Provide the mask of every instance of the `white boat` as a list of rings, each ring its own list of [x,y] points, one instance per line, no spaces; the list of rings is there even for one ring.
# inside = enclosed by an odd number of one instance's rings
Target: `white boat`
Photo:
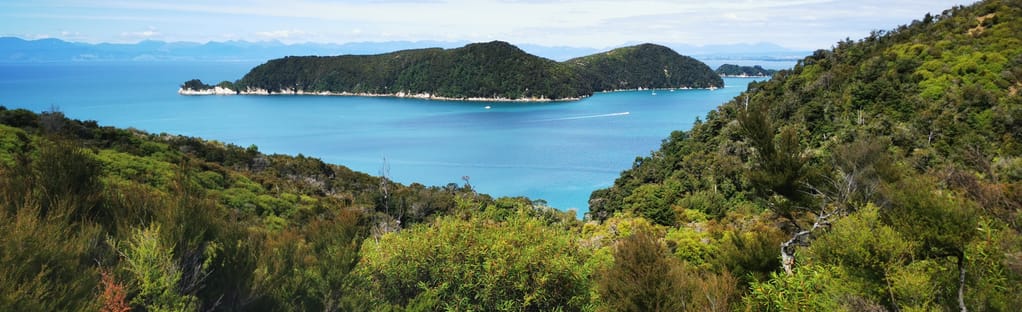
[[[491,109],[491,106],[485,106],[484,108],[488,110]]]

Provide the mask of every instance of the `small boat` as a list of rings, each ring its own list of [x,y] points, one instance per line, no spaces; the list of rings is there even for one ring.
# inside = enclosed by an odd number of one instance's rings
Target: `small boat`
[[[492,108],[491,106],[485,106],[484,108],[488,110]]]
[[[654,96],[656,96],[658,94],[654,91],[652,91],[651,95]]]

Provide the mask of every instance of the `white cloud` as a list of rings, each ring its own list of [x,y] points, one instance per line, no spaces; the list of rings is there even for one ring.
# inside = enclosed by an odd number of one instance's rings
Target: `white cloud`
[[[272,31],[257,32],[255,33],[257,36],[269,39],[289,39],[306,35],[306,32],[299,30],[276,30]]]
[[[0,17],[31,14],[48,14],[47,22],[79,23],[83,27],[64,27],[74,29],[90,28],[87,33],[99,33],[102,25],[110,29],[128,29],[156,22],[161,29],[174,29],[174,34],[161,34],[157,31],[121,33],[121,37],[151,38],[160,36],[176,40],[209,40],[218,38],[208,30],[236,34],[243,40],[327,41],[332,42],[402,40],[462,40],[473,41],[499,39],[518,43],[603,48],[630,42],[685,43],[697,45],[768,41],[795,48],[824,48],[846,37],[857,38],[867,35],[871,29],[889,29],[922,17],[927,11],[936,13],[967,0],[746,0],[724,1],[687,0],[639,0],[635,1],[589,0],[442,0],[420,1],[398,0],[348,1],[326,0],[251,0],[242,5],[201,0],[179,0],[171,2],[152,0],[64,0],[62,8],[51,5],[44,10],[26,13],[0,13]],[[24,33],[41,32],[21,29],[11,31]],[[103,16],[90,16],[102,11]]]
[[[142,31],[126,32],[121,32],[121,38],[127,40],[132,41],[154,39],[162,34],[153,26],[149,26],[147,30]]]

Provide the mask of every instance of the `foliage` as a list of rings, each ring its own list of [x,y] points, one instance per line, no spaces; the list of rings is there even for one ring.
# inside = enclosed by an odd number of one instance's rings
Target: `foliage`
[[[770,76],[778,72],[775,70],[765,69],[759,65],[751,66],[741,66],[733,64],[722,64],[714,71],[719,75],[727,77],[729,76],[748,77],[761,77]]]
[[[684,311],[693,294],[692,279],[697,278],[678,260],[670,256],[665,247],[658,241],[656,237],[645,231],[639,231],[621,240],[615,247],[613,265],[602,273],[598,281],[598,289],[607,309],[614,311]]]
[[[999,242],[1020,232],[1020,179],[1013,178],[1019,153],[1018,109],[1020,102],[1022,50],[1017,33],[1022,32],[1022,8],[1017,1],[987,0],[968,6],[958,6],[889,31],[875,31],[865,39],[840,41],[833,49],[816,51],[789,70],[776,72],[769,81],[750,84],[749,90],[696,121],[691,130],[672,133],[659,150],[639,159],[608,188],[594,192],[590,198],[590,220],[608,222],[615,214],[646,206],[675,207],[676,217],[706,232],[673,231],[680,257],[712,269],[727,268],[742,280],[749,309],[957,309],[991,309],[1011,305],[1012,299],[998,296],[1014,288],[1001,286],[1020,277],[1018,270],[1006,269],[1019,257]],[[789,245],[802,247],[784,251],[795,259],[792,275],[771,274],[778,261],[761,261],[776,255],[785,235]],[[690,243],[692,235],[717,247],[721,256],[708,260]],[[776,232],[758,237],[731,229],[774,227]],[[690,214],[689,209],[705,212],[706,221]],[[1009,254],[993,256],[987,248],[999,248]],[[719,206],[708,204],[706,198],[716,198]]]
[[[466,220],[449,217],[439,219],[429,226],[421,225],[366,242],[362,250],[362,260],[357,271],[371,284],[372,293],[377,293],[382,302],[404,307],[427,306],[431,309],[458,310],[518,311],[523,310],[587,310],[591,303],[589,283],[593,268],[585,262],[590,256],[590,251],[580,247],[569,232],[545,226],[537,220],[521,216],[514,216],[504,221],[473,218]]]
[[[63,211],[53,210],[45,215],[40,214],[40,207],[34,203],[28,203],[15,213],[7,212],[0,213],[0,232],[4,233],[0,238],[0,266],[0,297],[0,310],[21,311],[82,311],[95,310],[99,307],[92,293],[99,280],[99,274],[91,265],[88,256],[98,240],[98,228],[91,226],[76,227],[69,225],[69,215]],[[63,210],[66,206],[54,207]]]
[[[213,86],[205,84],[201,80],[197,79],[193,79],[187,81],[181,85],[181,88],[185,90],[195,90],[197,91],[213,89]]]
[[[672,206],[676,192],[668,186],[655,184],[647,184],[636,189],[632,194],[625,198],[625,211],[639,215],[661,225],[672,225],[676,224],[676,214]]]
[[[301,228],[289,228],[279,235],[267,237],[261,249],[268,251],[268,256],[260,257],[257,269],[257,288],[263,289],[271,299],[267,304],[274,303],[278,305],[263,308],[269,310],[320,310],[331,311],[356,309],[358,304],[351,293],[354,286],[350,274],[359,260],[359,249],[362,236],[359,215],[352,211],[343,211],[336,215],[313,221]]]
[[[129,312],[131,309],[126,300],[126,295],[125,286],[115,280],[112,274],[105,272],[101,273],[101,274],[101,284],[103,291],[100,298],[102,302],[100,309],[101,312]]]
[[[816,52],[708,114],[689,130],[673,132],[657,151],[638,159],[610,188],[593,192],[585,223],[536,199],[491,197],[454,183],[444,186],[404,185],[304,156],[265,155],[256,148],[186,137],[99,126],[96,122],[67,119],[58,111],[0,110],[0,245],[0,309],[21,311],[110,310],[598,310],[656,309],[718,311],[849,310],[945,310],[1004,311],[1021,306],[1022,280],[1022,108],[1021,5],[1013,0],[986,0],[859,40],[839,42],[833,49]],[[620,56],[664,52],[655,46],[633,47],[587,59],[587,65],[536,60],[504,44],[492,43],[457,49],[395,52],[387,57],[287,58],[257,67],[296,79],[321,70],[337,70],[331,81],[294,80],[283,86],[260,80],[273,88],[347,86],[361,93],[398,81],[443,94],[520,97],[530,94],[497,92],[526,86],[511,71],[494,81],[485,66],[534,69],[528,73],[567,83],[534,87],[567,96],[585,76],[602,81],[620,66],[586,67],[623,61],[637,68],[663,68]],[[349,84],[346,63],[378,66],[361,86]],[[781,244],[801,246],[784,250],[793,271],[781,274]],[[457,73],[432,71],[423,61],[430,60]],[[444,91],[414,82],[444,82]],[[629,81],[659,80],[636,73]]]
[[[178,293],[177,287],[182,277],[181,269],[175,263],[173,253],[174,246],[168,246],[159,238],[160,226],[153,225],[145,229],[136,230],[129,241],[125,242],[123,247],[119,247],[125,261],[126,269],[131,275],[138,293],[132,300],[133,304],[145,306],[147,310],[156,311],[180,311],[196,309],[196,297]]]
[[[906,239],[892,227],[882,222],[877,206],[869,205],[856,213],[836,222],[832,231],[821,237],[807,250],[805,263],[811,263],[813,267],[828,267],[840,271],[843,282],[854,286],[842,287],[846,303],[850,298],[896,307],[899,302],[903,302],[897,294],[902,293],[903,289],[897,287],[898,274],[902,273],[913,258],[914,241]]]
[[[583,80],[594,91],[605,91],[626,89],[701,88],[723,88],[723,80],[706,65],[699,61],[687,56],[679,55],[669,48],[653,44],[642,44],[634,46],[619,48],[610,51],[572,59],[564,62],[580,73]]]
[[[750,287],[752,291],[745,299],[748,309],[755,311],[838,311],[838,306],[833,295],[825,292],[824,285],[831,282],[830,271],[817,271],[804,268],[798,270],[792,275],[772,274],[769,280],[764,282],[754,282]]]
[[[32,112],[2,109],[0,119],[13,125],[0,125],[0,227],[4,232],[0,254],[3,271],[0,283],[5,291],[0,302],[1,310],[70,310],[123,309],[129,301],[132,309],[153,310],[365,309],[363,286],[352,284],[348,274],[358,262],[360,245],[368,232],[367,215],[385,214],[379,203],[379,179],[303,156],[262,155],[257,150],[192,138],[102,127],[90,122],[65,119],[59,114],[47,114],[56,127],[43,126],[42,119]],[[455,198],[470,198],[486,207],[493,200],[461,187],[393,186],[391,212],[406,225],[421,223],[455,210]],[[536,210],[536,219],[565,220],[553,214]],[[98,272],[106,272],[110,281],[102,282]]]

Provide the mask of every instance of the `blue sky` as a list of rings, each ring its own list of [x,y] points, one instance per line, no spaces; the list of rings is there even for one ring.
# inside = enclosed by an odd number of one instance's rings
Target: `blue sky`
[[[195,42],[238,40],[256,41],[277,40],[287,43],[314,42],[343,43],[349,42],[410,40],[469,41],[503,40],[518,44],[604,48],[640,42],[706,45],[768,42],[795,49],[807,50],[830,47],[840,39],[865,37],[872,30],[893,28],[931,12],[937,14],[951,6],[974,2],[955,0],[749,0],[727,1],[703,0],[653,0],[631,1],[577,0],[430,0],[424,1],[390,0],[355,1],[341,0],[253,0],[249,1],[147,0],[1,0],[0,5],[0,36],[15,36],[28,39],[53,38],[83,42],[136,42],[144,39]]]

